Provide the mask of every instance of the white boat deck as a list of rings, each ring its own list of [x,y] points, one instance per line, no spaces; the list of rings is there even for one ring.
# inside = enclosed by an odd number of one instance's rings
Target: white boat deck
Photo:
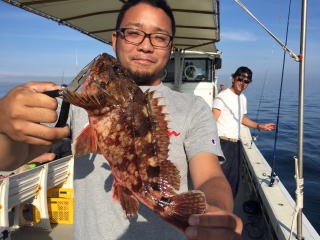
[[[47,190],[53,188],[57,187],[73,189],[73,156],[69,156],[51,162],[18,174],[5,178],[0,181],[0,236],[3,240],[7,230],[8,232],[9,230],[11,239],[67,239],[65,236],[72,234],[72,225],[59,224],[58,227],[49,223],[49,215],[47,199]],[[33,205],[39,212],[39,221],[35,222],[29,217],[33,215],[31,206],[28,208],[24,207]],[[35,238],[32,234],[28,234],[33,232],[40,236]],[[34,231],[31,231],[31,226]],[[50,238],[45,238],[46,235]]]
[[[22,227],[18,230],[15,231],[11,233],[11,240],[73,240],[73,225],[71,224],[61,224],[57,225],[52,225],[52,230],[51,232],[33,228],[34,227]]]
[[[262,210],[265,214],[267,223],[273,230],[276,236],[276,239],[283,240],[289,240],[295,205],[293,200],[288,192],[279,179],[276,180],[273,187],[269,187],[269,177],[271,172],[271,168],[261,153],[252,140],[250,132],[248,128],[244,127],[241,133],[241,140],[243,148],[244,165],[246,165],[248,170],[245,174],[244,178],[249,182],[255,184],[250,188],[255,187],[250,192],[256,192],[257,196],[262,207]],[[306,217],[303,214],[303,235],[305,240],[319,240],[320,238],[318,234]],[[292,239],[296,239],[296,221],[294,221]]]

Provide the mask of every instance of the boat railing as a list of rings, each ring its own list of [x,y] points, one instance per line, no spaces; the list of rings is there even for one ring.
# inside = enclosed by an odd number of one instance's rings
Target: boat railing
[[[261,204],[267,214],[273,229],[275,232],[279,240],[296,239],[297,231],[295,224],[292,224],[295,211],[295,203],[291,196],[278,177],[272,187],[269,186],[271,170],[271,168],[266,160],[261,153],[252,139],[250,131],[248,127],[241,127],[241,141],[243,149],[244,158],[248,167],[257,192],[262,202]],[[305,215],[303,215],[303,229],[304,239],[313,240],[320,240],[320,237]],[[290,239],[291,229],[293,235]]]
[[[49,215],[47,201],[47,190],[53,188],[57,187],[73,189],[73,158],[71,155],[39,166],[21,173],[13,175],[3,179],[0,183],[0,232],[8,231],[11,227],[16,228],[23,226],[31,226],[50,231],[51,227],[49,219]],[[31,204],[39,213],[39,221],[37,222],[31,221],[23,217],[24,205],[26,204]],[[13,215],[13,225],[11,226],[9,216],[10,211]]]

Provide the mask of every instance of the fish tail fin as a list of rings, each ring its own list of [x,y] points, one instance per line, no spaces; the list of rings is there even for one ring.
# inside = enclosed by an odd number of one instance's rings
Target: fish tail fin
[[[170,198],[170,203],[169,208],[166,209],[163,218],[178,228],[184,231],[188,225],[188,219],[190,215],[195,214],[202,214],[206,212],[206,201],[204,193],[198,190],[191,191],[175,195]]]
[[[190,191],[179,194],[176,195],[171,197],[171,200],[172,212],[181,216],[185,216],[186,215],[188,216],[192,214],[203,214],[206,210],[206,201],[205,196],[203,192],[198,190],[192,190],[194,191]]]

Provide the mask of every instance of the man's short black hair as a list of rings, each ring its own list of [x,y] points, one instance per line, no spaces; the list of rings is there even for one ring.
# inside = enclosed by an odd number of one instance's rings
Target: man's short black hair
[[[246,73],[248,74],[248,79],[252,80],[252,72],[248,67],[242,66],[238,68],[235,72],[235,73],[232,74],[233,79],[234,78],[238,76],[241,76],[241,74]]]
[[[145,3],[150,5],[154,7],[162,9],[169,17],[171,21],[172,29],[172,34],[174,37],[176,28],[175,24],[175,20],[171,9],[165,0],[128,0],[122,7],[120,10],[117,20],[116,24],[116,28],[117,30],[120,26],[124,16],[127,10],[136,5],[140,3]]]

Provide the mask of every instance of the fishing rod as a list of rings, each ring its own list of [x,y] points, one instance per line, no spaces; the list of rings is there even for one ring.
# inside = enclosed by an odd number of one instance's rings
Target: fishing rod
[[[277,142],[278,138],[280,117],[280,113],[282,98],[282,93],[284,78],[284,74],[286,59],[286,51],[283,51],[283,58],[281,75],[280,88],[278,102],[278,106],[277,117],[275,134],[274,143],[273,153],[272,170],[270,178],[271,178],[270,181],[269,186],[272,187],[274,183],[276,175],[275,170],[276,156]],[[285,45],[287,45],[288,39],[289,25],[290,21],[291,5],[292,0],[289,0],[289,6],[287,20],[286,34],[285,41]]]

